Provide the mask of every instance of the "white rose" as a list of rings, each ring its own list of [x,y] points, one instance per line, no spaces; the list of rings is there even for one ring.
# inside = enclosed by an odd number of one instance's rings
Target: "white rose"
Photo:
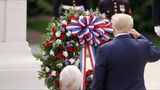
[[[65,34],[68,36],[71,36],[71,31],[69,31]]]
[[[83,19],[83,18],[82,14],[80,17],[79,15],[79,19]]]
[[[55,23],[52,23],[52,26],[55,26]]]
[[[91,14],[90,13],[87,9],[86,14],[87,15]]]
[[[76,66],[79,66],[79,58],[75,63]]]
[[[68,21],[64,20],[63,19],[62,24],[66,25],[68,23],[66,22]]]
[[[56,71],[52,71],[52,75],[55,76],[56,76]]]
[[[46,52],[42,51],[42,55],[45,55],[45,53]]]
[[[90,78],[93,79],[93,75],[90,75]]]
[[[56,42],[57,44],[61,44],[62,43],[60,39],[57,39]]]
[[[53,48],[55,47],[55,43],[52,44]]]
[[[57,67],[61,68],[63,65],[64,64],[60,63],[56,65]]]
[[[53,50],[50,50],[50,55],[53,55],[54,57],[54,53]]]
[[[79,46],[79,43],[76,42],[76,46]]]
[[[68,52],[67,51],[63,51],[63,54],[66,58],[68,56]]]
[[[47,71],[45,72],[47,72],[51,71],[50,70],[47,66],[45,70]]]
[[[61,33],[62,32],[58,31],[55,33],[56,37],[60,37]]]
[[[75,61],[72,57],[70,60],[69,58],[69,61],[72,65]]]

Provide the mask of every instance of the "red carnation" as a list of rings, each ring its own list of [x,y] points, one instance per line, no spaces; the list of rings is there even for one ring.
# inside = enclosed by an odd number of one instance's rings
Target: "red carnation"
[[[68,25],[64,24],[62,26],[63,28],[67,28],[65,27]]]
[[[60,38],[63,40],[67,39],[66,38],[66,35],[65,34],[61,34]]]
[[[70,46],[69,46],[65,48],[68,50],[66,51],[72,52],[73,50],[74,49]]]
[[[52,45],[50,41],[46,41],[45,44],[45,46],[48,48],[52,46],[50,45]]]
[[[56,77],[59,77],[60,75],[60,73],[58,72],[56,72]]]
[[[56,39],[58,38],[54,35],[50,38],[54,41],[58,40]]]
[[[89,70],[85,73],[90,76],[93,72],[93,70]]]
[[[64,57],[62,53],[59,53],[55,56],[59,59],[62,59]]]

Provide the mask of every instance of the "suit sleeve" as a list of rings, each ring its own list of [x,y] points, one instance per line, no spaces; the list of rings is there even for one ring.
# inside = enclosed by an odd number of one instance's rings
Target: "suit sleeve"
[[[150,62],[154,62],[159,60],[160,58],[160,51],[157,47],[156,49],[156,45],[155,47],[152,42],[150,42],[147,38],[142,35],[138,38],[140,39],[143,39],[147,41],[148,41],[148,60],[146,61]]]
[[[52,0],[53,6],[53,16],[55,17],[59,17],[59,7],[61,3],[61,0]]]
[[[106,60],[104,56],[104,52],[101,50],[103,50],[100,46],[97,51],[96,59],[94,73],[93,77],[92,90],[103,90],[105,85],[106,70]]]

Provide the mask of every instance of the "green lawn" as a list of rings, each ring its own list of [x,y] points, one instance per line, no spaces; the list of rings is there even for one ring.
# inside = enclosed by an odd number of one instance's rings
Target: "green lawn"
[[[46,32],[46,28],[48,27],[48,22],[50,21],[46,19],[46,20],[35,19],[33,18],[28,18],[27,21],[27,28],[30,29],[36,30],[42,32]]]

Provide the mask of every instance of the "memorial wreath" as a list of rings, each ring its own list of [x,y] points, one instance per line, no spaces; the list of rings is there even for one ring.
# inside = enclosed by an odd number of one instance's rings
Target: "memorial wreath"
[[[41,66],[41,70],[39,72],[39,79],[43,79],[45,83],[46,86],[51,90],[59,90],[59,79],[60,73],[63,68],[68,65],[76,65],[81,70],[82,74],[82,79],[81,90],[90,90],[93,76],[93,72],[95,61],[95,50],[99,45],[103,44],[111,39],[112,31],[111,23],[110,22],[105,16],[105,14],[100,14],[99,12],[87,11],[78,11],[71,9],[70,10],[65,12],[64,16],[62,16],[59,18],[53,18],[49,24],[47,29],[48,33],[44,36],[43,37],[43,43],[41,44],[41,48],[43,52],[44,53],[40,56],[36,58],[42,62]],[[92,69],[90,70],[86,70],[86,52],[88,49],[88,55],[90,59]]]

